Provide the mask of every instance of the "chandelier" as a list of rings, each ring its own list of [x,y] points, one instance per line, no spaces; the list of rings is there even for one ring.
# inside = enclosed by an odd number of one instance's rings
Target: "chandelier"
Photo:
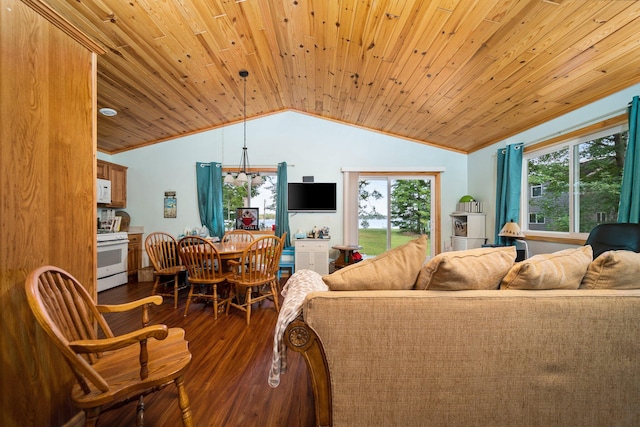
[[[242,70],[238,73],[244,81],[243,118],[243,146],[240,163],[238,169],[239,171],[237,177],[234,178],[230,172],[225,176],[224,183],[231,184],[238,186],[242,185],[247,182],[253,185],[259,185],[263,183],[263,180],[259,172],[255,176],[251,176],[251,170],[248,155],[248,150],[246,144],[246,78],[250,73],[246,70]]]

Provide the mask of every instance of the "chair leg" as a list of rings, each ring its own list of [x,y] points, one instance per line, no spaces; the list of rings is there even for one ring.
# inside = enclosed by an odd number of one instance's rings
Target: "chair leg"
[[[151,293],[152,297],[154,295],[156,295],[160,280],[160,276],[156,274],[153,287]]]
[[[214,320],[217,320],[218,316],[218,302],[217,285],[214,284],[213,286],[212,284],[213,300]]]
[[[236,293],[235,289],[235,285],[229,285],[229,292],[226,310],[226,315],[230,314],[229,313],[230,307],[234,297],[235,297]]]
[[[271,289],[271,291],[273,296],[273,300],[276,310],[276,312],[279,312],[278,293],[278,288],[276,280],[270,283]]]
[[[179,280],[179,274],[176,274],[174,278],[174,309],[177,309],[178,301]]]
[[[85,414],[85,427],[96,427],[99,415],[100,415],[101,410],[100,406],[96,408],[92,408],[84,410]]]
[[[193,293],[194,284],[192,282],[191,284],[187,299],[186,304],[184,315],[186,318],[188,311],[190,305]]]
[[[179,406],[182,413],[183,427],[193,427],[193,421],[192,414],[190,408],[190,402],[184,386],[184,380],[183,376],[179,376],[181,377],[176,378],[175,382],[178,392],[179,402]]]
[[[136,425],[138,427],[143,427],[144,425],[144,405],[143,396],[140,396],[138,402],[137,408]]]
[[[251,297],[252,293],[252,287],[247,287],[246,290],[245,300],[246,310],[246,322],[247,326],[250,325],[250,321],[251,309],[252,301]]]

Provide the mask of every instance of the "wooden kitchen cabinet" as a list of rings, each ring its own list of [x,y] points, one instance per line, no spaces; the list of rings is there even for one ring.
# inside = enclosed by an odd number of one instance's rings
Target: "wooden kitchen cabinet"
[[[128,273],[128,283],[137,282],[138,272],[142,267],[142,233],[131,233],[127,235],[129,240],[128,247],[127,267]]]
[[[106,179],[111,181],[111,203],[102,205],[105,207],[112,208],[126,208],[127,188],[127,167],[97,159],[97,178],[102,179]]]
[[[103,179],[108,180],[109,178],[109,163],[104,161],[98,160],[97,161],[97,178],[99,179]]]

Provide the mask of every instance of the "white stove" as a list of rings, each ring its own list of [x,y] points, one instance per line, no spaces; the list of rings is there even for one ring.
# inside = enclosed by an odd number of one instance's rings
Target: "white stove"
[[[97,238],[98,244],[104,242],[120,240],[128,240],[128,232],[112,232],[105,230],[104,231],[99,229],[98,231]]]
[[[97,282],[98,292],[124,284],[128,282],[127,271],[128,233],[124,232],[102,232],[98,229],[97,242]]]

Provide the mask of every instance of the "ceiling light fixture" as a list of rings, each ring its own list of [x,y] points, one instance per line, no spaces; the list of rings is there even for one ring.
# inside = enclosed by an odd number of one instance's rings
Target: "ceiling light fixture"
[[[103,116],[112,117],[116,115],[117,115],[117,111],[115,109],[109,108],[101,108],[100,110],[99,108],[99,113],[103,115]]]
[[[239,168],[239,172],[236,178],[234,179],[231,173],[227,173],[223,182],[229,184],[234,184],[238,186],[242,185],[246,182],[248,182],[252,185],[262,185],[263,180],[258,171],[256,176],[251,177],[251,170],[248,155],[248,150],[246,144],[246,78],[250,73],[246,70],[242,70],[238,73],[244,81],[243,119],[243,148]]]

